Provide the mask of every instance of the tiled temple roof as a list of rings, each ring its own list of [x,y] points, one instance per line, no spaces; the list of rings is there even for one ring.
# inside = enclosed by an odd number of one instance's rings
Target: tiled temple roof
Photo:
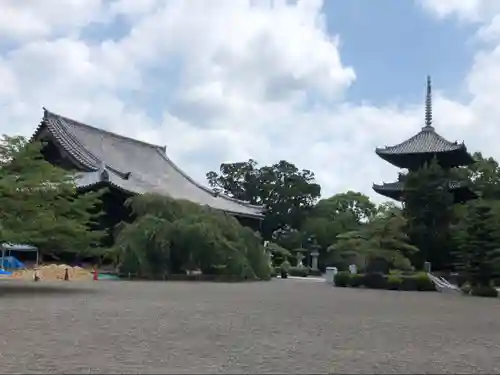
[[[377,184],[373,184],[373,190],[377,193],[393,199],[400,200],[405,187],[405,181],[397,181],[391,183]],[[452,193],[459,190],[463,190],[464,195],[469,199],[477,196],[469,189],[469,185],[465,182],[455,181],[449,181],[449,188]]]
[[[223,194],[216,194],[210,189],[196,182],[185,173],[167,157],[165,147],[139,141],[84,124],[48,111],[44,108],[44,117],[41,124],[34,137],[45,127],[56,141],[80,166],[82,171],[78,173],[78,187],[87,187],[104,182],[123,190],[134,194],[155,193],[171,197],[175,199],[185,199],[201,205],[207,205],[213,208],[232,214],[259,218],[263,216],[264,208],[231,198]]]
[[[463,143],[451,142],[439,135],[432,126],[424,126],[421,131],[407,140],[397,145],[383,148],[377,148],[376,151],[378,155],[387,154],[407,154],[430,153],[435,153],[455,151],[459,151],[461,150],[466,151],[466,147]]]

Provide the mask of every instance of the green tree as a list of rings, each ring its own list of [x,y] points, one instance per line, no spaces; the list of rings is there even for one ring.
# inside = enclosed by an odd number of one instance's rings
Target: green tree
[[[256,162],[251,159],[247,162],[222,164],[220,168],[220,174],[213,172],[208,172],[206,176],[210,186],[216,191],[220,191],[232,197],[252,203],[266,206],[267,210],[263,226],[264,238],[271,239],[272,233],[278,229],[288,227],[295,229],[300,228],[306,214],[316,202],[320,195],[320,186],[314,182],[314,174],[308,170],[299,170],[295,165],[283,160],[270,166],[258,167]]]
[[[307,216],[301,228],[305,238],[314,237],[319,247],[319,251],[320,255],[319,260],[320,268],[334,261],[331,253],[327,252],[327,249],[336,242],[339,235],[348,232],[357,230],[369,221],[376,214],[376,207],[366,195],[357,192],[349,191],[348,192],[337,194],[329,198],[320,200]]]
[[[273,242],[283,248],[291,250],[291,249],[300,248],[306,243],[307,239],[307,235],[302,231],[295,229],[291,228],[287,226],[277,230],[273,232],[272,239]]]
[[[313,215],[317,217],[327,218],[334,221],[341,217],[347,222],[350,221],[350,225],[357,225],[367,221],[377,212],[376,205],[370,201],[369,197],[361,193],[352,191],[347,191],[347,192],[337,194],[329,198],[319,201],[314,210]]]
[[[198,269],[207,274],[228,274],[251,278],[268,279],[270,275],[269,261],[260,237],[249,229],[240,225],[236,219],[219,211],[187,201],[173,199],[153,194],[147,194],[131,198],[127,203],[136,218],[133,223],[127,224],[123,223],[118,230],[116,243],[112,254],[113,258],[120,266],[121,272],[132,272],[155,278],[163,277],[166,272],[175,273]]]
[[[269,242],[266,249],[271,255],[271,258],[273,266],[277,267],[282,264],[282,262],[286,260],[290,257],[291,257],[291,252],[285,248],[282,247],[276,243],[272,242]]]
[[[372,261],[379,259],[383,259],[396,268],[406,270],[411,268],[409,258],[419,251],[417,248],[411,244],[408,237],[404,231],[406,224],[406,220],[403,216],[401,210],[395,208],[384,211],[375,217],[368,223],[355,230],[338,235],[337,242],[328,249],[332,256],[335,262],[340,263],[353,262],[360,267],[365,267]]]
[[[477,192],[483,200],[500,200],[500,167],[495,159],[491,158],[484,158],[481,153],[474,153],[473,158],[477,161],[474,163],[461,170],[466,172],[466,177],[471,181],[473,190]]]
[[[44,160],[41,151],[43,144],[36,142],[30,143],[23,137],[14,137],[4,136],[0,141],[0,238],[5,242],[35,244],[43,251],[64,251],[82,253],[97,248],[104,233],[96,229],[100,213],[100,196],[103,192],[91,192],[84,194],[77,194],[75,179],[72,174],[50,164]]]
[[[262,185],[260,169],[256,161],[250,158],[247,162],[223,163],[220,166],[220,174],[213,171],[207,172],[206,177],[209,184],[215,191],[222,192],[234,198],[257,205],[261,205],[265,204],[265,198],[267,197],[262,189]]]
[[[500,228],[497,226],[500,219],[500,205],[498,201],[492,208],[491,202],[485,201],[478,201],[471,205],[468,215],[464,219],[455,229],[455,237],[457,248],[455,254],[455,265],[457,269],[465,275],[472,286],[489,286],[492,281],[495,277],[500,277]]]
[[[453,204],[453,196],[449,189],[450,171],[442,169],[435,160],[433,162],[417,171],[408,173],[405,182],[405,191],[403,196],[404,210],[404,215],[407,221],[407,232],[412,243],[420,250],[412,259],[414,264],[418,267],[422,267],[425,261],[429,261],[434,269],[444,269],[450,267],[452,262],[450,251],[451,247],[450,226],[453,220],[454,209]]]

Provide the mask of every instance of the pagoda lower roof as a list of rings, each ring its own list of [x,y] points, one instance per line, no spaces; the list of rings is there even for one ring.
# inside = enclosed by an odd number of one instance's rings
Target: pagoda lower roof
[[[405,187],[404,181],[396,181],[398,182],[386,183],[379,185],[374,183],[372,189],[379,194],[398,201],[402,200]],[[470,189],[468,184],[464,182],[454,181],[449,181],[449,188],[454,195],[456,202],[461,202],[466,201],[477,198],[477,195]]]
[[[238,216],[244,216],[262,219],[265,211],[264,206],[257,206],[235,199],[224,194],[218,194],[195,181],[176,165],[166,154],[166,147],[154,145],[106,131],[44,110],[44,117],[41,124],[32,139],[36,139],[45,130],[60,148],[64,149],[74,163],[77,170],[77,187],[82,188],[90,188],[96,185],[107,185],[131,194],[155,193],[177,199],[182,199],[217,209]]]
[[[464,143],[450,142],[436,132],[433,126],[424,126],[421,131],[407,140],[399,144],[376,149],[377,155],[394,165],[401,168],[410,168],[415,166],[415,160],[435,156],[439,159],[442,154],[446,160],[445,164],[450,167],[464,165],[474,164],[474,160],[468,152]]]

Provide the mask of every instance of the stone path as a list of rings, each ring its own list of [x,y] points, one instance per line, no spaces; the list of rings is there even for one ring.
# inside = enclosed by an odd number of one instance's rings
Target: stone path
[[[379,291],[335,288],[323,283],[289,279],[260,283],[239,284],[162,282],[118,282],[102,281],[83,284],[70,283],[13,285],[6,281],[0,281],[0,312],[1,316],[0,367],[2,373],[189,373],[256,374],[285,373],[500,373],[500,301],[496,299],[467,298],[435,293]]]

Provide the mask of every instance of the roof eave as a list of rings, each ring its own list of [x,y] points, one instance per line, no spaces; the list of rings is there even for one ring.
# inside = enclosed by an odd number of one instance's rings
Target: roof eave
[[[81,191],[92,190],[90,189],[109,187],[115,189],[128,195],[138,195],[138,193],[126,189],[110,181],[96,181],[96,182],[80,186],[77,187],[77,190]],[[246,217],[254,219],[263,220],[264,218],[264,213],[245,213],[237,211],[231,210],[225,210],[214,208],[214,209],[233,215],[242,217]]]
[[[375,192],[379,194],[388,198],[393,199],[397,201],[400,201],[402,196],[402,191],[400,190],[383,188],[382,186],[374,184],[372,188]]]
[[[435,154],[439,154],[443,155],[446,154],[461,153],[462,157],[461,165],[470,165],[475,163],[476,161],[467,151],[466,146],[452,150],[442,151],[424,152],[402,153],[395,153],[389,152],[383,149],[376,149],[376,154],[378,156],[392,165],[401,168],[406,168],[409,166],[404,163],[400,162],[401,158],[410,157],[427,154],[430,155]]]

